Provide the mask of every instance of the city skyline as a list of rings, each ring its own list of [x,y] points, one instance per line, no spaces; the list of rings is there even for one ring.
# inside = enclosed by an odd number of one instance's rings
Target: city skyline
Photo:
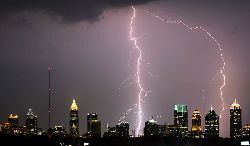
[[[187,105],[181,104],[176,104],[174,107],[173,117],[174,121],[173,123],[169,123],[159,124],[152,115],[151,119],[146,121],[144,126],[144,132],[139,137],[143,136],[146,137],[164,137],[168,136],[179,137],[205,138],[214,137],[219,137],[219,126],[220,128],[219,122],[220,118],[219,117],[214,110],[212,105],[206,115],[202,116],[197,109],[192,112],[192,117],[188,119],[188,110]],[[104,137],[123,137],[127,138],[131,137],[135,137],[136,130],[135,127],[129,129],[129,124],[125,119],[122,121],[114,125],[107,125],[106,130],[101,132],[101,122],[98,118],[98,113],[87,113],[87,123],[84,125],[79,125],[78,107],[75,99],[72,99],[72,103],[69,109],[69,121],[70,128],[65,130],[65,123],[58,124],[51,127],[54,134],[65,136],[67,135],[76,137],[80,136],[97,138]],[[0,133],[12,133],[7,129],[8,125],[10,125],[10,130],[14,129],[14,134],[42,135],[50,131],[51,131],[49,126],[48,129],[43,129],[39,128],[38,121],[38,116],[33,113],[32,109],[29,109],[26,115],[26,121],[24,126],[19,123],[20,117],[16,114],[10,113],[7,121],[1,121]],[[236,98],[229,109],[230,113],[230,133],[230,138],[239,138],[243,136],[249,135],[249,130],[246,129],[250,124],[242,125],[241,114],[241,109],[240,105]],[[86,132],[80,133],[78,128],[82,126],[88,127]],[[189,127],[188,121],[191,121],[191,127]],[[113,129],[116,134],[115,135],[111,132]],[[177,130],[176,133],[170,129]],[[204,123],[200,122],[204,120]],[[27,128],[27,131],[23,130]]]
[[[175,104],[188,104],[189,129],[191,125],[192,112],[198,108],[202,117],[206,115],[212,104],[218,116],[222,108],[222,102],[219,89],[223,83],[220,73],[222,64],[217,47],[202,31],[190,31],[182,26],[164,23],[149,14],[153,13],[164,18],[170,17],[174,20],[182,20],[190,26],[201,26],[210,32],[220,43],[225,60],[227,64],[225,69],[226,85],[223,89],[223,94],[225,109],[222,113],[220,121],[220,136],[229,137],[230,118],[228,109],[235,98],[241,103],[242,113],[242,127],[250,122],[249,116],[250,111],[248,86],[250,86],[249,43],[249,12],[250,2],[245,0],[236,1],[230,0],[214,1],[202,1],[194,0],[188,1],[140,0],[135,3],[131,0],[125,2],[105,0],[101,2],[84,0],[78,0],[74,3],[70,3],[66,0],[62,0],[60,4],[46,0],[37,2],[30,0],[24,2],[16,0],[11,1],[3,0],[0,7],[0,41],[0,93],[1,97],[0,111],[0,121],[4,121],[10,113],[17,113],[21,124],[25,126],[25,118],[27,111],[31,108],[34,113],[39,116],[39,127],[46,129],[48,125],[48,66],[51,66],[51,125],[65,124],[65,129],[69,129],[68,119],[69,111],[65,110],[74,97],[79,107],[78,113],[79,117],[80,133],[87,130],[85,126],[88,112],[98,113],[98,117],[103,128],[105,124],[116,125],[124,114],[129,123],[138,127],[138,105],[138,88],[135,75],[138,53],[135,49],[129,35],[131,17],[133,13],[132,4],[136,12],[133,25],[133,36],[136,37],[143,54],[143,59],[141,66],[141,84],[148,96],[142,99],[142,126],[152,116],[157,117],[158,124],[169,123],[174,123],[173,114],[173,108]]]

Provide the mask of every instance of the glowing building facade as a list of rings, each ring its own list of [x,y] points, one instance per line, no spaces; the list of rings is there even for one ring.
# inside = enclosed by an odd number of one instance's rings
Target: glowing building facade
[[[179,104],[177,105],[175,105],[174,112],[174,123],[175,127],[179,127],[180,129],[180,135],[182,135],[182,137],[186,137],[188,133],[188,112],[187,105]]]
[[[208,138],[215,137],[219,137],[219,117],[215,112],[211,106],[211,108],[209,112],[205,117],[205,137]]]
[[[79,134],[79,124],[78,111],[78,107],[74,99],[70,108],[70,135],[73,136],[78,136]]]
[[[235,100],[231,106],[230,109],[230,137],[233,138],[237,138],[242,136],[242,121],[241,108],[239,104],[236,99]]]
[[[201,121],[201,116],[200,111],[196,109],[192,114],[192,126],[191,131],[194,132],[202,132]]]

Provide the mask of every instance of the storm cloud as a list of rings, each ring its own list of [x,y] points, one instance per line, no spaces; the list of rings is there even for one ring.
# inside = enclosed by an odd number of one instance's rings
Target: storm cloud
[[[91,21],[89,22],[97,21],[100,19],[103,13],[106,9],[118,8],[125,7],[131,5],[139,5],[144,4],[151,1],[157,1],[155,0],[75,0],[73,1],[67,0],[16,0],[4,0],[0,2],[0,15],[5,18],[10,14],[17,13],[25,11],[34,12],[38,12],[43,11],[48,12],[48,14],[57,16],[61,16],[63,21],[66,22],[70,22]]]

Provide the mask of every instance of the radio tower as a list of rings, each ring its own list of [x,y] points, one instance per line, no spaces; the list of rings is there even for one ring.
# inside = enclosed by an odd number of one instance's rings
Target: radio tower
[[[50,103],[51,93],[50,80],[50,76],[51,68],[50,65],[48,69],[49,75],[49,82],[48,93],[49,99],[48,112],[48,117],[49,115],[48,119],[49,117],[48,122],[48,126],[50,130],[51,128],[51,119],[50,115],[51,111]]]

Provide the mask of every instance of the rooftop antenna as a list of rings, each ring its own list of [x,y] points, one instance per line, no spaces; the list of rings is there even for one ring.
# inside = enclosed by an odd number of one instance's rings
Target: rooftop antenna
[[[48,122],[48,126],[50,130],[51,128],[51,106],[50,108],[51,101],[50,103],[51,96],[51,92],[50,79],[51,68],[50,65],[48,69],[49,75],[49,82],[48,93],[49,99],[48,112],[48,117],[49,115],[48,119],[49,117]]]

